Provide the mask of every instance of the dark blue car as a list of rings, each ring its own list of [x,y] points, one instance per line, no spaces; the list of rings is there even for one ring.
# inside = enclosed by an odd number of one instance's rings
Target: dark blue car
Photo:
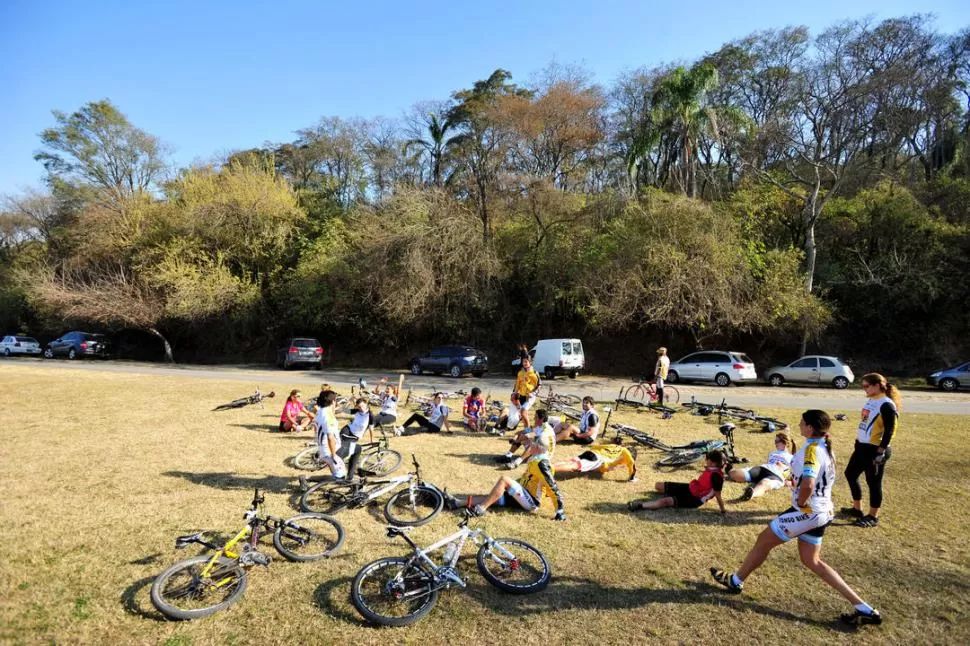
[[[419,356],[412,358],[409,363],[412,374],[417,375],[425,373],[442,374],[447,373],[456,378],[469,373],[476,377],[482,377],[488,370],[488,360],[485,353],[473,347],[465,345],[439,346]]]

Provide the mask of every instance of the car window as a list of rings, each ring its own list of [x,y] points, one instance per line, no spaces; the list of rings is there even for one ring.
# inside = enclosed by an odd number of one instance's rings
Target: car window
[[[567,341],[561,343],[562,349],[562,354],[565,356],[572,356],[572,343]]]
[[[573,354],[578,355],[582,355],[584,354],[583,349],[581,342],[575,341],[577,342],[573,342]]]
[[[20,336],[16,337],[17,341],[25,343],[34,343],[38,342],[34,338],[30,337],[21,337]]]
[[[700,353],[695,353],[684,356],[675,363],[693,363],[699,360]]]
[[[836,364],[832,361],[828,359],[824,358],[820,358],[818,359],[820,367],[827,368],[836,367]]]
[[[3,343],[7,343],[11,342],[11,337],[7,336],[8,337],[4,337],[2,341]]]
[[[437,348],[433,348],[430,352],[431,357],[443,357],[448,356],[448,348],[441,347]]]
[[[747,355],[743,353],[739,353],[735,355],[739,360],[741,363],[752,364],[754,363],[751,358]]]
[[[305,348],[314,348],[320,345],[318,341],[314,339],[294,339],[292,343],[292,347]]]
[[[961,372],[970,372],[970,363],[967,363],[962,366],[959,370]]]
[[[723,353],[714,352],[712,353],[708,353],[707,356],[708,358],[704,361],[707,363],[728,363],[732,362],[730,356]]]
[[[793,363],[790,367],[795,368],[816,368],[818,365],[818,360],[814,357],[809,358],[803,358]]]

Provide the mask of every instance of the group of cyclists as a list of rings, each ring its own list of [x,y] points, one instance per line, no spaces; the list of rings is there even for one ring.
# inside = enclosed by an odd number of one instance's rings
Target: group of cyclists
[[[739,501],[747,501],[788,485],[792,492],[792,506],[772,520],[734,573],[711,567],[713,579],[731,593],[742,593],[747,578],[762,564],[773,548],[797,537],[801,562],[854,605],[854,611],[841,616],[842,621],[855,625],[882,623],[881,613],[865,602],[820,556],[823,534],[835,515],[832,497],[836,470],[830,437],[831,419],[825,411],[811,409],[802,413],[798,429],[803,440],[801,449],[786,432],[775,433],[773,449],[763,464],[743,469],[734,468],[720,450],[707,453],[703,471],[689,483],[664,481],[655,483],[656,497],[650,500],[632,500],[628,505],[631,511],[662,509],[666,507],[698,508],[713,498],[724,515],[723,484],[728,481],[747,485]],[[617,444],[600,442],[601,420],[592,396],[582,398],[582,414],[577,421],[550,416],[548,410],[536,407],[541,381],[528,354],[523,352],[513,390],[494,427],[497,433],[513,432],[507,453],[496,457],[511,469],[526,465],[520,478],[500,477],[487,494],[461,499],[448,495],[445,504],[481,516],[494,507],[514,506],[536,513],[547,496],[556,504],[554,520],[566,521],[565,502],[555,474],[605,472],[625,466],[630,483],[637,480],[636,452]],[[398,436],[415,426],[426,432],[451,432],[450,411],[441,393],[434,396],[429,415],[414,414],[397,426],[397,406],[404,376],[395,386],[382,379],[375,390],[380,403],[380,414],[371,414],[369,399],[361,397],[352,402],[351,420],[341,428],[336,419],[337,394],[324,383],[314,412],[302,404],[300,391],[293,390],[285,403],[280,423],[280,431],[299,431],[315,424],[320,461],[329,467],[334,478],[348,478],[346,461],[365,432],[377,425],[391,425]],[[899,393],[883,376],[873,372],[862,377],[866,397],[854,452],[845,471],[854,504],[841,510],[860,527],[876,527],[882,500],[882,478],[898,418]],[[482,429],[487,406],[477,387],[462,402],[461,423],[474,432]],[[572,441],[586,447],[577,457],[553,462],[557,442]],[[659,348],[655,369],[658,397],[662,397],[664,376],[669,365],[665,348]],[[864,474],[870,491],[870,513],[862,514],[859,476]]]

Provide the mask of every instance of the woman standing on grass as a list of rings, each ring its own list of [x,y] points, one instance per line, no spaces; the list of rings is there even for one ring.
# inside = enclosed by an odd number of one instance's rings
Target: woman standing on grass
[[[303,431],[313,418],[313,416],[304,406],[302,402],[302,395],[299,389],[292,390],[285,403],[281,415],[279,427],[279,432],[290,432]],[[305,422],[301,423],[301,418],[305,418]]]
[[[739,569],[733,574],[714,568],[710,569],[711,575],[731,593],[741,594],[746,578],[761,566],[774,548],[797,536],[799,553],[802,563],[854,605],[855,612],[841,615],[841,621],[852,625],[879,624],[883,621],[879,612],[863,601],[835,570],[820,558],[821,544],[825,529],[833,517],[832,489],[836,478],[835,463],[828,431],[832,423],[828,414],[820,410],[807,410],[802,415],[798,428],[806,442],[794,457],[791,469],[797,481],[791,508],[774,519],[761,533]]]
[[[892,455],[890,444],[898,426],[898,413],[901,403],[898,388],[888,383],[885,377],[877,373],[869,373],[862,377],[862,387],[868,399],[862,409],[855,447],[844,473],[849,485],[852,498],[852,506],[841,510],[845,514],[857,519],[854,524],[859,527],[870,528],[879,525],[879,514],[882,503],[882,482],[886,463]],[[858,479],[864,473],[869,492],[870,509],[868,515],[863,515],[861,508],[862,491]]]

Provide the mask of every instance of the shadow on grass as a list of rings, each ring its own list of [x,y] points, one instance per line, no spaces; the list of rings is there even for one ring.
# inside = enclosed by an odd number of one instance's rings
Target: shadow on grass
[[[320,584],[314,591],[313,595],[314,603],[326,614],[336,619],[342,620],[360,626],[370,626],[355,612],[348,612],[344,604],[339,603],[337,599],[347,602],[349,598],[349,589],[354,577],[341,577]]]
[[[570,610],[625,610],[648,607],[653,604],[683,604],[725,606],[737,611],[751,611],[776,619],[843,632],[852,632],[853,628],[842,625],[836,617],[831,621],[823,621],[795,614],[777,607],[767,606],[747,597],[741,598],[729,596],[718,586],[703,581],[685,580],[682,588],[620,588],[603,585],[590,579],[574,577],[554,577],[549,587],[540,594],[516,596],[503,594],[486,585],[474,583],[468,587],[469,595],[495,612],[512,616]]]
[[[163,554],[160,552],[156,552],[156,553],[148,555],[144,557],[127,562],[132,565],[146,565],[153,564],[159,561],[159,557]]]
[[[496,458],[502,455],[502,452],[494,453],[449,453],[445,456],[466,459],[476,465],[497,468],[503,467],[505,463],[499,462]]]
[[[767,525],[777,514],[760,510],[743,510],[729,509],[727,515],[723,516],[717,511],[715,506],[708,510],[700,509],[680,509],[670,507],[658,510],[645,510],[630,512],[626,502],[596,502],[583,508],[601,515],[617,514],[632,515],[640,520],[670,524],[686,524],[735,525]]]
[[[175,478],[181,478],[193,483],[224,490],[228,489],[251,490],[258,488],[262,491],[274,493],[292,493],[296,485],[296,478],[280,476],[247,477],[227,472],[204,472],[166,471],[162,475]]]
[[[167,621],[166,617],[156,610],[153,606],[143,607],[138,598],[140,593],[151,586],[156,577],[150,576],[141,579],[135,582],[123,590],[120,599],[124,612],[130,615],[137,616],[157,621]]]

